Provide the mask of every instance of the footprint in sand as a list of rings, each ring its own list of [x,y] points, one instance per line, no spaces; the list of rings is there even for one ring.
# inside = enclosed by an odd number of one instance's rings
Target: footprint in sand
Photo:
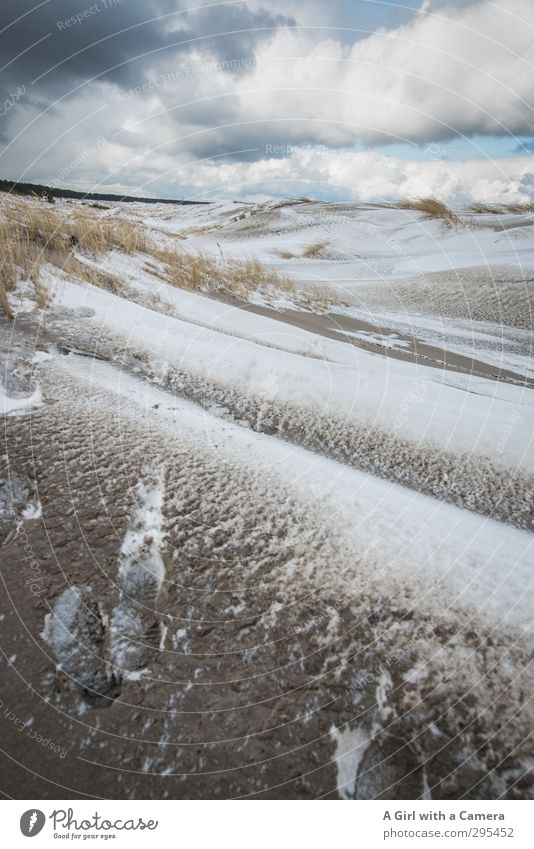
[[[140,481],[137,487],[137,506],[120,550],[119,581],[119,600],[112,611],[107,628],[101,604],[97,601],[91,588],[87,586],[73,586],[63,592],[47,622],[44,635],[52,647],[59,664],[81,689],[84,699],[95,707],[109,706],[120,693],[122,678],[139,675],[151,662],[159,649],[160,627],[157,609],[161,587],[165,574],[165,567],[161,552],[163,545],[163,520],[162,509],[165,495],[164,472],[148,481]]]

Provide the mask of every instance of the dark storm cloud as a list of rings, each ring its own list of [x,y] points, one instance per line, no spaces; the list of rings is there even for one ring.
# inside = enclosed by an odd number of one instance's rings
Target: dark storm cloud
[[[69,86],[81,79],[88,79],[107,71],[117,82],[131,74],[131,65],[122,63],[145,52],[164,47],[170,40],[166,30],[168,15],[177,8],[174,0],[160,0],[156,3],[142,4],[133,0],[102,0],[92,3],[87,0],[49,0],[34,8],[32,0],[3,0],[0,10],[0,54],[7,69],[1,74],[27,85],[40,76],[40,89],[55,87],[61,82]],[[107,70],[122,64],[118,70]]]
[[[276,28],[295,25],[295,20],[280,14],[274,15],[264,10],[252,11],[247,8],[245,4],[240,3],[232,6],[216,6],[212,8],[204,8],[195,13],[194,20],[195,29],[207,39],[206,43],[210,50],[221,60],[230,57],[253,55],[257,42],[269,37]]]
[[[532,42],[522,22],[533,0],[511,0],[517,15],[489,2],[451,0],[450,15],[444,0],[424,0],[423,12],[414,12],[415,0],[409,0],[410,18],[399,33],[386,27],[347,46],[350,23],[365,28],[357,12],[384,9],[384,26],[397,20],[395,3],[368,4],[363,0],[334,0],[326,6],[321,0],[247,0],[255,9],[237,1],[192,0],[201,5],[189,13],[189,0],[39,0],[33,11],[28,0],[0,0],[0,138],[0,176],[47,182],[62,179],[82,186],[103,180],[131,185],[141,172],[149,180],[179,170],[193,185],[202,186],[202,177],[189,177],[193,161],[212,179],[217,170],[203,159],[227,166],[221,173],[256,174],[262,182],[270,172],[276,182],[286,159],[298,160],[299,173],[307,172],[309,157],[324,170],[326,158],[302,154],[315,146],[326,147],[342,171],[348,169],[345,147],[386,145],[393,139],[408,139],[422,146],[457,134],[508,135],[532,142]],[[287,7],[294,12],[302,27],[283,15]],[[255,167],[258,160],[265,160],[265,169]]]
[[[27,0],[2,0],[0,7],[0,104],[18,90],[26,89],[20,103],[45,108],[48,103],[66,93],[81,82],[106,72],[108,78],[122,85],[133,75],[132,65],[128,60],[146,51],[165,47],[167,37],[165,25],[167,18],[147,21],[147,17],[168,14],[175,4],[170,0],[164,0],[148,7],[129,0],[102,0],[92,3],[87,0],[47,0],[39,5]],[[5,141],[10,116],[9,112],[0,122],[0,131]],[[119,65],[116,70],[107,70]]]
[[[179,56],[185,56],[193,47],[218,59],[253,54],[256,44],[270,36],[277,27],[293,23],[290,19],[263,11],[252,11],[243,3],[185,12],[179,8],[187,5],[176,0],[153,0],[149,3],[138,0],[46,0],[38,6],[29,0],[1,0],[0,12],[0,106],[24,86],[26,102],[36,104],[60,97],[82,83],[104,79],[123,88],[138,85],[155,62],[172,61]],[[0,133],[4,134],[9,117],[8,113],[0,118]]]

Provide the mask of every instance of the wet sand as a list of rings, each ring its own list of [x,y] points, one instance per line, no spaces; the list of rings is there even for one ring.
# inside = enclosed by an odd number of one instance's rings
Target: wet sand
[[[425,342],[412,335],[407,335],[397,331],[338,313],[333,312],[322,314],[289,309],[277,310],[268,306],[240,302],[227,298],[226,302],[236,305],[246,311],[268,317],[353,346],[397,360],[500,381],[530,388],[534,388],[534,380],[518,373]],[[383,338],[384,343],[350,335],[355,333],[360,334],[372,334]]]
[[[87,374],[86,361],[66,370],[63,356],[32,365],[36,334],[18,324],[0,338],[0,352],[19,376],[38,380],[45,402],[28,414],[4,419],[6,453],[0,463],[2,590],[0,629],[4,683],[0,719],[4,753],[2,792],[12,798],[124,798],[419,799],[431,788],[432,798],[532,798],[532,782],[523,765],[533,758],[529,730],[533,721],[523,694],[532,690],[528,647],[498,621],[432,601],[442,590],[425,568],[407,581],[355,538],[353,544],[325,504],[258,461],[261,453],[239,459],[209,436],[197,440],[197,422],[172,428],[160,405],[130,404],[122,359],[105,365],[117,375],[110,387]],[[86,352],[90,349],[80,333],[64,342]],[[399,551],[406,543],[392,516],[391,532]],[[477,483],[459,488],[472,494],[485,489]],[[362,513],[354,522],[372,522],[372,514]],[[460,552],[471,537],[458,541]],[[342,760],[352,750],[358,758]]]

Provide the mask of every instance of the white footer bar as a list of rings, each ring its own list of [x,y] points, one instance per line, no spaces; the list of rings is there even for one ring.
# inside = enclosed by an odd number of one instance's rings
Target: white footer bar
[[[372,849],[376,847],[484,847],[524,849],[534,847],[534,802],[411,801],[405,802],[361,801],[348,802],[318,801],[290,802],[286,801],[58,801],[3,801],[2,835],[4,846],[28,846],[28,839],[35,837],[35,848],[68,844],[127,847],[186,847],[190,849],[308,849]]]

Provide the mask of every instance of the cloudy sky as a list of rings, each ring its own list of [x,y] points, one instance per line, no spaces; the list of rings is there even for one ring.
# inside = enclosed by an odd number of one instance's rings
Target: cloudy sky
[[[223,3],[174,0],[0,0],[0,176],[96,191],[120,191],[153,196],[212,200],[227,197],[303,196],[350,200],[368,200],[433,194],[449,201],[523,201],[534,197],[534,0],[232,0]]]

